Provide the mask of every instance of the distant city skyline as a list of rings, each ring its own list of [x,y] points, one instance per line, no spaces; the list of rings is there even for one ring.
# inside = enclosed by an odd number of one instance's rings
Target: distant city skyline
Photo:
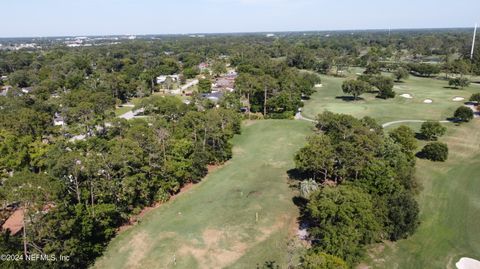
[[[350,0],[326,1],[304,0],[182,0],[175,1],[133,0],[83,0],[75,1],[53,0],[18,0],[2,3],[2,17],[3,25],[0,29],[0,37],[84,36],[99,35],[134,35],[159,34],[270,32],[377,29],[441,28],[473,27],[476,22],[480,22],[480,1],[476,0],[439,1],[429,0],[420,1],[406,0],[396,3],[378,0],[365,2]]]

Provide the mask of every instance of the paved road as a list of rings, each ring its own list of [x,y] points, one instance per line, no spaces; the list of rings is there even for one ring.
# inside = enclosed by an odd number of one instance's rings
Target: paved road
[[[194,79],[194,80],[188,83],[183,86],[180,87],[180,90],[183,91],[199,83],[199,80],[198,79]]]
[[[144,110],[142,109],[144,108],[133,111],[129,111],[119,116],[119,118],[127,119],[128,120],[132,119],[139,116],[137,116],[140,112],[141,114]]]
[[[312,119],[304,117],[305,116],[302,116],[301,112],[297,112],[295,115],[295,120],[303,120],[311,122],[314,122],[315,124],[316,121]]]

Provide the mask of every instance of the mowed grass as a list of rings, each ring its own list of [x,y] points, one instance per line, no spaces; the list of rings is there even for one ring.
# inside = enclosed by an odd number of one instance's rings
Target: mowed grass
[[[408,120],[412,119],[425,120],[444,120],[452,116],[455,109],[462,105],[464,102],[455,102],[451,100],[456,97],[463,97],[467,101],[471,94],[475,92],[480,92],[480,85],[474,84],[462,90],[447,88],[448,82],[444,80],[428,78],[421,78],[412,76],[404,82],[396,83],[394,89],[397,94],[396,98],[385,100],[377,98],[375,93],[367,93],[362,95],[362,100],[354,101],[345,101],[339,97],[346,96],[342,91],[341,86],[345,78],[340,78],[329,76],[322,76],[322,81],[323,87],[317,88],[317,92],[312,95],[311,99],[306,101],[303,113],[304,117],[314,118],[320,113],[326,110],[337,113],[349,114],[358,117],[370,116],[382,123],[398,120]],[[400,96],[402,94],[411,94],[413,98],[407,99]],[[434,102],[430,104],[422,103],[426,99],[430,99]]]
[[[134,107],[122,105],[123,106],[120,106],[116,107],[115,111],[115,115],[118,116],[122,115],[132,110],[133,110]],[[140,98],[132,98],[129,103],[131,105],[137,105],[140,103],[142,99]]]
[[[474,120],[474,122],[455,127],[449,128],[448,133],[441,141],[447,143],[450,151],[449,160],[444,163],[439,163],[422,160],[418,160],[416,177],[422,188],[418,198],[421,209],[421,223],[417,231],[413,236],[395,243],[374,246],[371,251],[369,261],[372,268],[440,268],[456,268],[455,263],[462,257],[468,257],[480,260],[480,120]]]
[[[305,136],[311,133],[312,125],[304,121],[268,120],[266,121],[246,122],[242,134],[233,138],[234,150],[234,157],[222,167],[208,175],[203,181],[175,199],[146,214],[140,223],[117,236],[110,244],[104,256],[98,259],[94,268],[238,268],[253,268],[268,261],[273,261],[284,269],[288,261],[287,244],[295,232],[298,209],[292,202],[293,192],[288,183],[286,171],[293,167],[293,155],[305,142]]]

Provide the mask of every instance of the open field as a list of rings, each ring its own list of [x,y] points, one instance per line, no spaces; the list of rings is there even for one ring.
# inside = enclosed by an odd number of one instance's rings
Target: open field
[[[301,121],[261,121],[245,124],[243,134],[234,138],[234,157],[222,167],[208,175],[202,182],[175,199],[146,214],[139,224],[123,232],[112,241],[104,256],[97,261],[95,268],[172,268],[176,262],[175,268],[252,268],[267,261],[274,261],[283,268],[287,264],[289,257],[287,250],[288,239],[295,232],[298,209],[292,202],[293,190],[288,186],[286,171],[293,167],[293,154],[305,142],[305,136],[311,132],[311,124]],[[258,222],[255,221],[258,212]]]
[[[421,225],[415,234],[409,238],[393,244],[388,243],[385,248],[381,246],[374,246],[370,262],[373,268],[455,268],[454,264],[462,257],[469,257],[480,260],[480,163],[480,122],[476,119],[474,122],[457,127],[449,128],[448,134],[440,140],[447,143],[450,151],[449,160],[444,163],[437,163],[421,160],[417,161],[417,178],[422,186],[422,190],[418,198],[421,209]]]
[[[342,82],[346,79],[327,76],[322,76],[322,81],[323,87],[318,89],[316,93],[312,95],[311,99],[305,102],[305,107],[303,110],[303,115],[309,118],[313,118],[320,113],[326,110],[338,113],[350,114],[357,117],[370,116],[376,119],[381,123],[397,120],[413,119],[426,120],[443,120],[452,116],[455,109],[464,103],[451,101],[456,97],[462,97],[468,100],[472,92],[480,92],[480,86],[472,84],[471,86],[463,90],[446,88],[449,82],[437,79],[421,78],[412,76],[404,82],[396,83],[394,89],[398,95],[395,98],[386,100],[375,98],[376,94],[368,93],[362,95],[363,100],[353,101],[345,101],[339,97],[344,96],[341,88]],[[413,98],[409,99],[399,96],[406,93],[411,94]],[[434,102],[430,104],[422,103],[426,99],[430,99]]]

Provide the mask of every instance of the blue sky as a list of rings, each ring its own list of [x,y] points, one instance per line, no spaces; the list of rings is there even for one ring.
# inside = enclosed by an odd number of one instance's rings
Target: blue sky
[[[360,1],[356,0],[181,0],[24,0],[0,0],[1,6],[0,17],[2,21],[0,25],[0,37],[78,35],[129,34],[215,33],[220,32],[253,32],[356,29],[417,28],[472,27],[475,22],[480,22],[480,0],[401,0],[397,1],[379,0]]]

